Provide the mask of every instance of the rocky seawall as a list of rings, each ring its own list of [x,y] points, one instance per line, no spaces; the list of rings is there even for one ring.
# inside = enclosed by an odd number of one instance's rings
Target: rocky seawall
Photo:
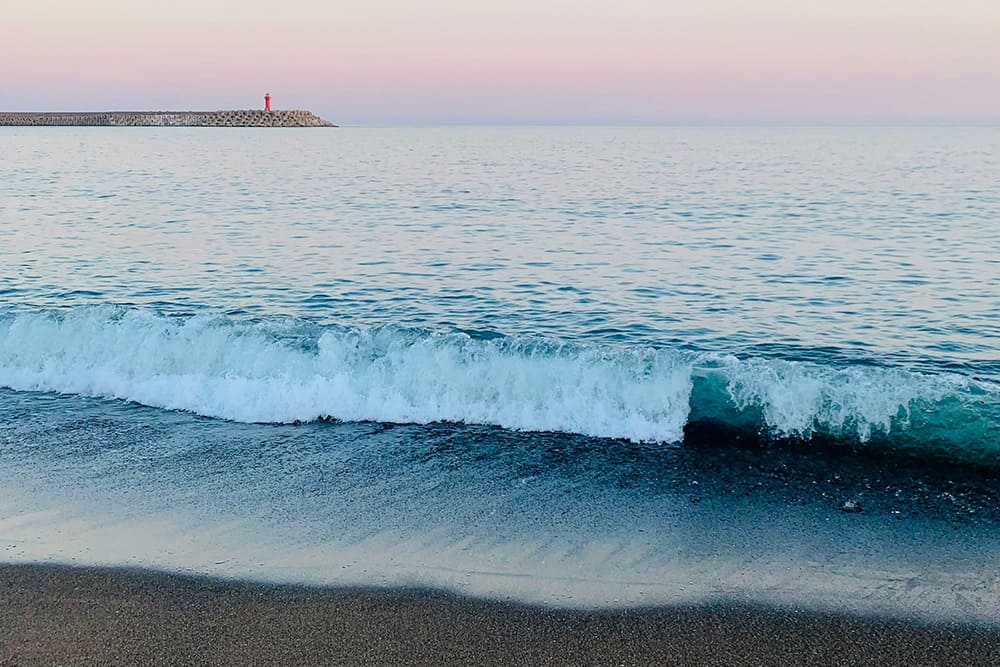
[[[222,110],[218,111],[179,112],[167,111],[143,112],[0,112],[0,126],[70,126],[159,127],[337,127],[331,123],[306,110],[284,110],[276,111],[254,110]]]

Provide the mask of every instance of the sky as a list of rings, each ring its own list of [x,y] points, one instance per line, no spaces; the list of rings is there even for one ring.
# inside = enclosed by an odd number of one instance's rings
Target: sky
[[[32,0],[5,4],[0,21],[0,110],[189,110],[259,107],[269,91],[275,108],[309,109],[330,120],[345,125],[488,123],[653,124],[1000,122],[1000,0],[88,0]]]

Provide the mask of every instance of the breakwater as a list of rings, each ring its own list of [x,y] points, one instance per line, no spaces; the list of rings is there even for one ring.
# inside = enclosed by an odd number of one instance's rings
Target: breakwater
[[[256,109],[250,110],[190,111],[98,112],[0,112],[0,126],[82,126],[149,127],[336,127],[335,125],[306,110],[290,110],[268,111]]]

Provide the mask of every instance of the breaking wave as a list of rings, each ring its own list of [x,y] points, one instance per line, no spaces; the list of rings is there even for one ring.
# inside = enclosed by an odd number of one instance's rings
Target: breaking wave
[[[389,326],[364,329],[323,326],[292,319],[240,322],[210,316],[168,317],[144,310],[99,305],[63,311],[25,312],[0,316],[0,385],[16,390],[48,391],[123,399],[157,407],[244,422],[291,422],[324,419],[410,423],[453,421],[532,431],[555,431],[644,442],[676,442],[684,439],[685,427],[695,419],[753,431],[770,437],[807,439],[819,434],[861,442],[880,437],[986,451],[1000,446],[1000,386],[956,374],[929,374],[878,366],[833,367],[812,362],[750,358],[658,348],[572,344],[552,339],[518,336],[478,339],[459,333],[436,333]]]

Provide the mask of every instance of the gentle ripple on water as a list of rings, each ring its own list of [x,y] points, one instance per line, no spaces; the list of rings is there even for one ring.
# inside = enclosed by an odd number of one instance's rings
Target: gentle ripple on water
[[[168,313],[218,312],[249,318],[278,314],[360,326],[387,324],[503,334],[533,333],[569,340],[676,346],[727,352],[866,360],[997,377],[1000,360],[1000,187],[1000,131],[994,128],[691,129],[482,128],[256,132],[251,130],[4,128],[0,185],[0,294],[7,308],[63,307],[102,302],[147,306]]]

